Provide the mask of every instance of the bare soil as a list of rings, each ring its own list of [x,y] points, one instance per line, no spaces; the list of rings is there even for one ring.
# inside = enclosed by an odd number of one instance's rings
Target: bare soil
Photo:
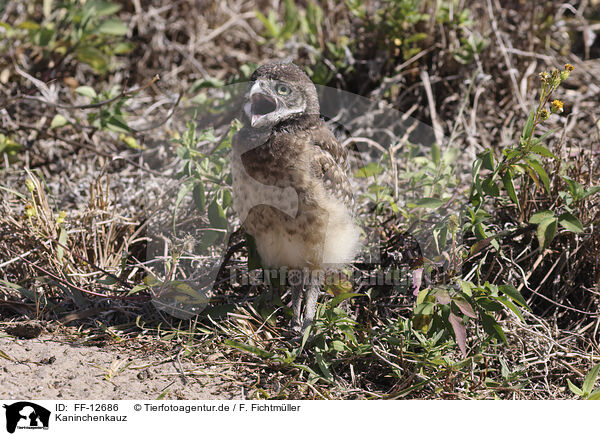
[[[224,368],[220,365],[211,363],[211,356],[207,356],[204,362],[194,362],[178,360],[176,355],[166,356],[162,352],[154,353],[134,349],[126,344],[113,344],[101,347],[87,344],[87,339],[76,340],[64,333],[45,333],[33,339],[24,339],[8,336],[0,337],[0,354],[3,358],[0,373],[0,399],[95,399],[110,400],[141,399],[179,399],[196,400],[241,398],[243,391],[231,378],[229,368]]]

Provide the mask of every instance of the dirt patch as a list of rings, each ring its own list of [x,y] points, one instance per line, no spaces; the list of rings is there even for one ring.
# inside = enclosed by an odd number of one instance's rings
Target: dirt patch
[[[85,345],[60,335],[45,334],[29,340],[7,336],[0,338],[0,356],[4,357],[0,377],[0,399],[98,399],[113,400],[136,399],[156,399],[165,394],[160,398],[197,400],[204,399],[230,399],[241,398],[242,391],[227,375],[227,370],[209,363],[183,362],[175,357],[147,355],[115,345],[103,347]]]

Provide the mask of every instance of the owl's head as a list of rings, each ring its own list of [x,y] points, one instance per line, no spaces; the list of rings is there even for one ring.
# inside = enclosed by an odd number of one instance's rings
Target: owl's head
[[[251,75],[249,87],[245,97],[245,101],[243,110],[246,124],[253,128],[258,129],[272,128],[284,122],[302,118],[304,115],[319,115],[319,103],[315,87],[311,80],[299,67],[292,63],[269,63],[260,67]]]

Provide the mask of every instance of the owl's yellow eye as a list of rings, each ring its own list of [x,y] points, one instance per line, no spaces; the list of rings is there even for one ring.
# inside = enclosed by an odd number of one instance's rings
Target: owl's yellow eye
[[[291,90],[287,85],[282,84],[278,84],[277,86],[276,84],[276,90],[279,95],[283,95],[284,96],[290,94]]]

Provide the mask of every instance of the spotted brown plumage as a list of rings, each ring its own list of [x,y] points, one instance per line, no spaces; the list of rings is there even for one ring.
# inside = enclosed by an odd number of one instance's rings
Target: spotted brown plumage
[[[313,272],[340,268],[353,260],[359,247],[359,229],[354,223],[352,215],[353,199],[351,186],[348,178],[349,166],[347,153],[320,117],[316,89],[306,74],[293,63],[270,63],[259,68],[253,73],[245,99],[242,116],[243,127],[233,138],[232,170],[234,206],[246,232],[253,236],[263,264],[266,268],[285,268]],[[292,286],[293,329],[301,334],[313,321],[320,282],[312,280],[306,285]],[[304,320],[301,311],[302,295],[304,298]]]

